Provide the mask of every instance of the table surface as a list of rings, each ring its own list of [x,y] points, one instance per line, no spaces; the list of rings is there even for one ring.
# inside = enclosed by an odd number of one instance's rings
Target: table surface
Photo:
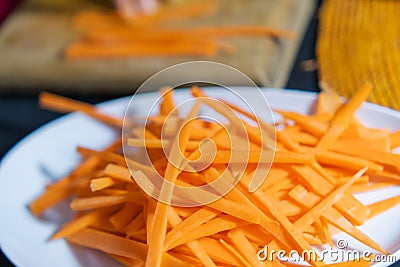
[[[52,112],[40,109],[37,104],[38,96],[26,94],[22,95],[9,94],[7,95],[0,95],[0,158],[2,158],[11,147],[28,134],[39,127],[59,117],[60,115]],[[304,61],[316,59],[314,53],[318,22],[317,9],[311,20],[299,51],[289,79],[286,88],[290,88],[311,91],[319,91],[317,81],[317,71],[306,71],[304,67]],[[82,94],[67,95],[67,96],[92,103],[97,103],[126,95],[104,95],[90,96]],[[0,251],[0,266],[5,267],[9,267],[14,266]],[[400,267],[399,262],[392,266]]]

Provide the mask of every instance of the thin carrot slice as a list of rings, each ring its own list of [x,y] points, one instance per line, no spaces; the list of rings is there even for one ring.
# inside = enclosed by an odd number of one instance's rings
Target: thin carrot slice
[[[125,203],[123,207],[117,212],[110,217],[110,220],[112,224],[113,224],[115,228],[121,231],[124,230],[131,220],[137,216],[142,209],[142,205],[137,205],[133,203]]]
[[[98,191],[112,186],[116,184],[116,181],[108,177],[102,177],[100,178],[96,178],[91,180],[90,183],[90,188],[92,192]]]
[[[235,248],[222,239],[220,239],[221,244],[228,250],[229,250],[232,255],[242,264],[239,265],[244,266],[251,266],[251,265]]]
[[[206,237],[205,237],[198,239],[198,241],[214,261],[230,265],[231,266],[240,266],[240,263],[236,258],[232,257],[232,255],[229,250],[218,241],[214,239]]]
[[[336,189],[328,195],[319,203],[311,209],[299,219],[296,221],[295,225],[302,229],[310,225],[316,220],[323,214],[325,210],[329,208],[340,199],[349,187],[359,178],[364,174],[368,167],[365,168],[356,173],[350,180]]]
[[[164,247],[165,248],[171,247],[172,242],[173,243],[187,234],[193,231],[202,224],[207,222],[213,219],[221,213],[219,212],[207,207],[203,207],[203,208],[193,214],[183,221],[177,225],[167,233],[165,240]]]
[[[145,261],[148,248],[146,244],[138,242],[125,238],[112,234],[92,229],[86,229],[71,236],[67,240],[72,243],[91,248],[103,251],[109,253],[124,257],[138,259],[142,261]],[[162,266],[191,266],[165,253],[161,257]]]
[[[264,266],[264,265],[257,257],[257,252],[256,250],[251,244],[244,234],[243,234],[241,229],[237,228],[228,232],[228,236],[232,242],[234,246],[250,264],[252,266]]]
[[[380,214],[397,205],[400,203],[400,196],[396,196],[391,198],[390,198],[371,204],[368,206],[371,210],[371,212],[369,216],[369,218],[372,218]]]
[[[390,136],[390,148],[393,149],[398,148],[396,147],[400,146],[400,131],[399,131],[392,133]]]
[[[107,196],[98,196],[79,198],[74,198],[70,205],[71,209],[77,211],[82,210],[86,210],[104,207],[116,205],[127,202],[134,202],[140,204],[144,199],[144,195],[140,192],[132,192],[121,195]]]
[[[332,145],[336,140],[343,132],[350,123],[352,119],[354,113],[368,97],[372,89],[372,83],[365,83],[348,102],[341,107],[336,113],[330,124],[328,131],[324,134],[319,142],[316,147],[318,150],[323,149],[328,147]]]
[[[100,219],[109,215],[115,210],[115,208],[109,209],[111,208],[103,208],[105,209],[100,209],[94,210],[86,214],[80,216],[64,225],[60,230],[51,237],[51,241],[59,238],[64,238],[76,233],[90,226],[96,221],[100,220]]]
[[[163,87],[165,88],[161,88],[160,91],[162,95],[162,100],[160,104],[160,114],[163,115],[168,116],[174,110],[175,106],[174,100],[173,97],[173,92],[172,88],[168,87]]]
[[[216,266],[204,249],[198,242],[194,240],[187,243],[187,245],[192,252],[200,261],[204,266],[209,267],[214,267]],[[168,218],[170,223],[173,228],[182,222],[182,220],[179,216],[175,211],[174,209],[170,208],[169,211]]]
[[[191,241],[204,237],[208,236],[224,231],[236,228],[250,223],[233,217],[229,215],[221,215],[214,219],[213,219],[206,223],[197,227],[195,231],[190,232],[183,236],[177,239],[168,246],[164,248],[165,252],[175,247],[185,243]]]
[[[384,253],[387,253],[382,247],[354,226],[339,213],[335,208],[329,208],[322,216],[322,218],[326,219],[329,223],[343,231],[352,236],[356,239],[372,248],[373,248]],[[320,202],[320,198],[316,195],[308,191],[300,185],[298,185],[289,192],[289,196],[300,204],[310,208],[314,207]]]
[[[163,250],[163,246],[165,239],[167,223],[167,217],[168,209],[172,207],[162,202],[158,202],[155,210],[152,234],[148,240],[149,250],[146,260],[146,266],[153,267],[161,266],[161,255]],[[172,199],[173,188],[170,184],[174,184],[180,171],[174,164],[178,164],[180,167],[183,163],[183,159],[179,157],[179,152],[182,151],[184,152],[190,136],[189,127],[182,127],[180,134],[174,139],[170,153],[170,160],[175,159],[173,164],[168,163],[165,173],[165,179],[162,186],[160,194],[160,199],[167,201]],[[200,102],[197,102],[190,111],[182,125],[185,125],[185,122],[190,121],[199,113]]]
[[[39,102],[41,107],[44,108],[64,113],[79,111],[84,113],[94,118],[95,119],[110,125],[122,128],[122,123],[123,123],[122,119],[109,116],[99,112],[96,107],[89,104],[52,94],[47,92],[42,92],[39,97]]]

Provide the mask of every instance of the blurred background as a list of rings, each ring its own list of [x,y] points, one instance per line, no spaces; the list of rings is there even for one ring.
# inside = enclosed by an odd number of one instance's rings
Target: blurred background
[[[349,48],[340,50],[339,40],[333,38],[332,30],[337,24],[333,19],[321,21],[321,8],[325,8],[323,18],[327,18],[336,7],[338,16],[352,7],[354,17],[362,12],[361,1],[352,0],[347,2],[357,5],[360,13],[355,12],[353,7],[346,4],[334,6],[347,1],[287,0],[175,0],[154,1],[146,0],[24,0],[0,0],[0,158],[25,135],[61,115],[38,108],[38,92],[46,90],[91,103],[97,103],[119,97],[131,95],[140,84],[154,73],[174,64],[195,60],[209,60],[224,63],[239,69],[261,86],[277,88],[287,88],[311,91],[319,91],[318,81],[322,80],[334,88],[347,88],[341,94],[350,94],[365,77],[372,77],[379,90],[392,93],[385,97],[380,93],[371,100],[396,109],[400,106],[400,94],[393,87],[398,82],[393,77],[396,71],[394,63],[379,61],[380,43],[360,35],[356,37],[362,42],[367,38],[372,48],[365,48],[361,53],[374,53],[373,66],[391,66],[391,79],[366,63],[359,70],[357,75],[350,71],[336,73],[331,66],[349,67],[343,59],[359,50],[346,39],[341,45]],[[398,38],[399,29],[391,26],[384,38]],[[0,266],[13,266],[4,255],[0,253]],[[356,20],[345,21],[361,34]],[[342,58],[333,55],[333,47],[337,47]],[[232,79],[226,79],[230,85],[239,85]],[[386,41],[386,51],[394,52]],[[174,77],[162,82],[167,85]],[[355,64],[360,57],[356,57],[351,63]],[[369,26],[369,34],[376,34]],[[392,10],[400,10],[395,5]],[[388,3],[392,1],[374,1]],[[331,62],[328,56],[336,60]]]

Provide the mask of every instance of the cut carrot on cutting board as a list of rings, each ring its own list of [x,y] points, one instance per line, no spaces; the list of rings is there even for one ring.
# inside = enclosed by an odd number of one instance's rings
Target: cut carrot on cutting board
[[[195,8],[191,7],[184,12],[176,12],[176,8],[168,8],[160,14],[141,22],[148,27],[149,23],[163,22],[154,29],[144,32],[134,27],[120,27],[124,20],[117,16],[111,0],[103,1],[25,0],[5,21],[0,32],[0,49],[3,53],[0,65],[0,86],[37,90],[57,88],[74,91],[89,91],[93,93],[116,92],[129,92],[159,70],[179,63],[195,60],[209,60],[223,63],[241,70],[258,83],[273,88],[280,88],[285,86],[305,30],[315,8],[315,0],[254,0],[250,1],[206,0],[164,1],[173,4],[193,3]],[[132,43],[132,35],[141,40],[158,40],[167,46],[143,45],[127,46],[124,40]],[[70,44],[73,48],[67,54],[72,58],[90,57],[89,60],[66,60],[66,50]],[[78,20],[77,15],[84,11],[90,19]],[[98,29],[101,25],[117,25],[117,29]],[[178,77],[170,77],[170,80],[162,81],[162,84],[171,84]],[[90,28],[94,28],[87,32],[87,38],[83,38],[84,34]],[[18,72],[9,66],[18,66]],[[40,34],[35,34],[35,29],[40,29]],[[93,40],[103,40],[93,45]],[[187,29],[197,28],[195,33]],[[212,74],[206,68],[204,73]],[[39,61],[41,68],[36,68]],[[174,50],[170,47],[176,44]],[[115,46],[115,51],[109,48]],[[98,55],[105,55],[103,59]],[[186,37],[181,36],[186,32]],[[103,3],[108,2],[108,6]]]

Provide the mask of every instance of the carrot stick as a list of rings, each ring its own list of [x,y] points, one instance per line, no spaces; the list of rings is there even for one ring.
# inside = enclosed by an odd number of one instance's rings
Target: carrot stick
[[[310,116],[300,114],[293,112],[286,111],[274,109],[272,110],[276,112],[288,119],[295,121],[297,125],[298,125],[305,131],[311,134],[312,135],[318,136],[318,137],[323,135],[326,131],[327,127],[326,123],[324,123]]]
[[[104,174],[109,176],[115,179],[125,182],[132,182],[131,175],[129,171],[126,167],[123,167],[118,165],[112,164],[108,164],[105,169],[104,172]]]
[[[141,192],[132,192],[121,195],[107,196],[99,196],[79,198],[74,198],[70,205],[71,209],[77,211],[82,210],[86,210],[104,207],[116,205],[127,202],[132,202],[140,204],[144,199],[144,198]]]
[[[144,217],[144,211],[142,210],[135,218],[130,221],[124,230],[128,238],[134,238],[138,231],[145,229],[146,229]],[[147,239],[147,235],[145,239],[146,241]],[[147,229],[146,232],[147,234]]]
[[[342,153],[355,156],[379,163],[381,164],[385,164],[397,167],[400,166],[400,155],[381,151],[373,149],[363,146],[359,146],[353,145],[349,147],[345,142],[344,144],[336,142],[331,149],[332,150]]]
[[[64,225],[59,231],[52,236],[50,240],[54,240],[60,238],[64,238],[76,233],[90,226],[96,221],[111,214],[116,209],[114,208],[101,208],[103,209],[98,209],[82,215]]]
[[[336,152],[326,151],[319,151],[315,153],[316,160],[321,164],[323,164],[331,166],[335,166],[352,170],[358,170],[364,166],[368,166],[368,172],[378,172],[383,170],[383,166],[368,160]]]
[[[236,228],[234,229],[229,231],[227,235],[228,235],[234,246],[239,252],[239,253],[243,255],[245,259],[249,262],[251,266],[259,266],[261,267],[265,265],[257,258],[257,252],[256,250],[245,236],[240,228]]]
[[[138,259],[145,262],[147,250],[147,245],[143,243],[138,242],[125,238],[112,234],[92,229],[86,229],[71,236],[67,240],[72,243],[91,248],[103,251],[109,253],[125,257],[130,258]],[[165,253],[161,257],[162,266],[178,266],[191,266]]]
[[[199,210],[177,225],[167,233],[164,245],[164,249],[170,247],[172,243],[181,238],[187,234],[195,230],[200,225],[209,221],[213,219],[221,213],[207,207],[204,207]]]
[[[209,267],[214,267],[216,266],[204,249],[198,242],[194,240],[187,243],[187,245],[192,252],[200,261],[204,266]],[[172,227],[175,227],[183,221],[175,211],[174,209],[170,208],[169,211],[168,218],[170,223]]]
[[[170,113],[174,110],[175,106],[174,100],[173,97],[173,92],[172,88],[168,87],[164,87],[160,89],[160,91],[162,95],[162,100],[160,104],[160,114],[166,116],[170,115]]]
[[[96,178],[91,180],[90,183],[90,188],[92,192],[98,191],[112,186],[116,184],[115,180],[112,179],[108,177],[103,177],[99,178]]]
[[[46,92],[42,92],[39,97],[39,102],[41,107],[55,111],[66,113],[78,111],[82,112],[89,116],[93,117],[95,119],[110,125],[120,128],[122,127],[123,121],[122,119],[113,117],[100,113],[97,108],[89,104],[84,103],[79,101],[70,99],[60,96],[56,95]]]
[[[135,43],[133,42],[129,43],[121,42],[109,44],[95,43],[84,41],[80,41],[73,43],[66,49],[65,54],[66,59],[71,60],[101,58],[115,58],[138,57],[176,56],[213,56],[217,53],[219,46],[218,42],[211,40],[193,40],[189,41],[177,41],[164,44],[156,43],[152,42],[148,43]]]
[[[330,207],[339,200],[350,186],[360,177],[364,174],[368,167],[365,168],[356,173],[350,180],[336,189],[327,196],[319,203],[311,209],[299,219],[296,221],[295,225],[302,229],[310,225],[322,215],[326,209]]]
[[[346,128],[352,120],[354,113],[368,97],[372,89],[372,83],[365,83],[348,102],[341,107],[336,113],[330,124],[328,131],[324,134],[319,142],[316,147],[316,148],[320,150],[331,146],[334,142]]]
[[[380,214],[397,205],[400,203],[400,196],[397,196],[390,198],[371,204],[368,206],[371,210],[371,212],[369,218],[372,218]]]
[[[322,218],[326,219],[329,223],[343,231],[352,236],[356,239],[372,248],[373,248],[386,254],[386,251],[370,238],[354,226],[339,213],[336,209],[332,208],[328,208],[328,210],[322,214]],[[308,191],[300,185],[298,185],[289,192],[289,196],[300,204],[306,207],[311,208],[315,206],[322,201],[318,196]]]
[[[167,221],[167,213],[170,206],[162,202],[158,202],[156,208],[154,215],[153,230],[150,239],[148,240],[149,250],[146,260],[146,266],[153,267],[161,266],[161,256],[166,233]],[[170,201],[172,198],[173,188],[172,184],[174,184],[180,171],[176,166],[168,162],[168,164],[165,173],[165,179],[162,186],[159,199],[166,201]],[[182,127],[181,132],[175,138],[172,145],[170,153],[170,159],[174,159],[174,163],[180,166],[183,164],[183,159],[178,157],[180,152],[185,152],[185,148],[189,140],[190,134],[188,127]],[[185,125],[185,122],[191,121],[197,114],[200,106],[200,102],[197,102],[190,111],[182,125]]]
[[[400,131],[396,131],[398,132],[395,132],[391,134],[390,135],[390,148],[393,149],[398,148],[396,147],[400,146]]]
[[[163,250],[167,251],[175,247],[188,242],[198,239],[202,237],[208,236],[224,231],[236,228],[250,223],[233,217],[229,215],[221,215],[214,219],[213,219],[206,223],[197,227],[195,231],[190,232],[173,242],[167,247]]]
[[[219,239],[220,242],[233,256],[234,257],[241,263],[240,266],[251,266],[251,265],[234,247],[226,242],[222,239]]]
[[[133,218],[135,218],[142,209],[142,207],[143,206],[132,203],[127,202],[129,203],[125,203],[123,207],[117,212],[110,217],[110,221],[114,226],[117,230],[123,231],[125,228]]]

